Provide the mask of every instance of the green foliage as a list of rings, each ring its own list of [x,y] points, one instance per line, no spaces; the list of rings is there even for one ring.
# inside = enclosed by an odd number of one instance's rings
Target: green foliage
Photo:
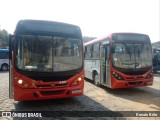
[[[2,30],[0,30],[0,48],[6,48],[8,46],[9,42],[8,40],[9,40],[8,37],[9,39],[9,35],[8,32],[4,29]]]

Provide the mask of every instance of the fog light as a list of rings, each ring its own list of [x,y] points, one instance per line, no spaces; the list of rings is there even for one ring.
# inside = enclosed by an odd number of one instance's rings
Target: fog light
[[[24,81],[20,79],[19,81],[18,79],[18,84],[22,84],[23,82]]]

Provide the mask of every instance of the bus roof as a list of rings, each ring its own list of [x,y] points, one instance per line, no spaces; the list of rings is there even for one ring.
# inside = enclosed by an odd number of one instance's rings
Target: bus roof
[[[52,21],[40,20],[20,20],[17,24],[15,31],[15,34],[22,33],[30,32],[35,33],[41,33],[39,32],[44,33],[44,32],[51,33],[59,33],[74,34],[81,34],[80,28],[78,26],[70,24],[59,22]]]
[[[104,36],[104,37],[91,40],[91,41],[85,43],[84,45],[87,46],[87,45],[95,43],[102,40],[106,39],[108,36]]]
[[[124,34],[128,34],[137,35],[135,34],[140,35],[147,36],[149,35],[138,33],[130,33],[128,32],[124,33],[126,32],[119,33],[121,32],[117,33],[119,32],[115,33],[112,33],[107,36],[102,37],[100,38],[94,39],[90,41],[85,43],[84,45],[87,46],[87,45],[95,43],[99,41],[104,40],[108,38],[112,38],[112,35],[117,34],[117,35]]]
[[[9,52],[9,49],[0,49],[0,52]]]

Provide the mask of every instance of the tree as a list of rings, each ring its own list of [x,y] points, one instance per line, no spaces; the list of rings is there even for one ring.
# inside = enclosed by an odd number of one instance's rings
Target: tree
[[[7,48],[8,47],[9,41],[8,42],[9,38],[8,40],[9,36],[8,32],[4,29],[2,30],[0,30],[0,48]]]

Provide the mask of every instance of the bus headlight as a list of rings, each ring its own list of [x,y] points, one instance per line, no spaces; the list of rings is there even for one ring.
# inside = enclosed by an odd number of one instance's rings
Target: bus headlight
[[[118,80],[124,80],[124,78],[122,76],[115,72],[112,72],[113,76]]]
[[[148,79],[152,77],[153,76],[153,72],[151,72],[147,75],[146,79]]]
[[[79,76],[78,81],[81,81],[83,79],[80,77]]]
[[[27,81],[20,79],[17,81],[18,85],[19,86],[23,88],[33,88]]]
[[[22,78],[21,80],[20,78],[18,81],[18,84],[22,84],[23,82]]]
[[[72,86],[75,86],[80,84],[82,80],[82,78],[80,76],[79,78],[73,81]]]

